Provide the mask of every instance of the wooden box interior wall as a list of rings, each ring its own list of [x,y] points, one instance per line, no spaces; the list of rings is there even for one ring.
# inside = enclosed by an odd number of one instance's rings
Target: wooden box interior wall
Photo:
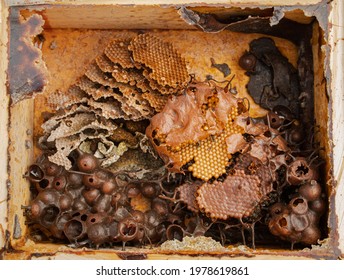
[[[34,112],[34,100],[25,100],[11,107],[10,112],[10,144],[9,179],[11,183],[8,221],[10,234],[11,246],[15,249],[31,252],[48,252],[53,253],[59,250],[64,251],[69,250],[62,246],[50,244],[34,244],[32,240],[27,240],[28,228],[22,215],[21,205],[28,205],[30,198],[29,184],[26,179],[22,177],[28,166],[34,159],[33,145],[34,141],[33,128]],[[163,8],[149,5],[145,6],[124,7],[118,6],[97,6],[95,12],[90,13],[89,7],[85,6],[73,7],[66,6],[46,7],[40,12],[46,21],[45,28],[81,28],[104,29],[112,28],[119,29],[135,29],[139,28],[148,29],[161,28],[163,22],[166,29],[195,29],[183,21],[177,13],[175,7]],[[329,155],[331,154],[328,135],[328,98],[326,94],[323,72],[324,55],[321,49],[323,35],[318,25],[314,23],[313,38],[313,47],[315,76],[315,119],[320,128],[321,135],[319,139],[325,148],[323,155],[327,162],[326,181],[330,181],[331,159]],[[298,12],[288,12],[288,16],[302,22],[310,22],[309,18]],[[263,252],[259,254],[282,254],[297,257],[299,252],[286,252],[280,251],[276,253]],[[327,255],[326,249],[315,249],[313,254]],[[28,15],[33,12],[25,8],[21,14]],[[256,14],[270,13],[270,11],[254,10]],[[222,9],[215,10],[223,15],[227,13]],[[234,12],[239,13],[236,9],[227,9],[228,13]],[[206,7],[198,7],[199,10],[206,10]],[[328,185],[328,192],[331,193],[331,185]],[[106,258],[110,257],[104,253]],[[238,257],[241,252],[237,252]]]
[[[0,157],[1,161],[0,168],[0,251],[6,244],[7,216],[7,193],[8,195],[7,187],[8,169],[7,171],[8,164],[7,159],[8,151],[7,151],[9,139],[8,134],[8,122],[9,118],[8,114],[9,100],[8,96],[6,94],[6,82],[7,78],[6,74],[7,64],[7,50],[6,46],[8,41],[7,25],[3,23],[5,22],[8,14],[8,9],[5,9],[1,0],[0,3],[0,70],[0,121],[0,132],[2,145],[0,147]]]

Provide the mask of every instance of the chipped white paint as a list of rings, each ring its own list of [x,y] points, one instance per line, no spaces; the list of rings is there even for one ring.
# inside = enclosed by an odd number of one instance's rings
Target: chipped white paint
[[[344,255],[344,67],[343,69],[344,61],[344,1],[340,0],[333,1],[333,8],[329,18],[332,25],[329,35],[329,43],[331,47],[330,66],[332,75],[331,78],[332,104],[332,118],[333,122],[332,126],[333,140],[333,165],[334,179],[337,185],[335,201],[336,205],[336,213],[338,217],[339,237],[339,244],[343,257]]]

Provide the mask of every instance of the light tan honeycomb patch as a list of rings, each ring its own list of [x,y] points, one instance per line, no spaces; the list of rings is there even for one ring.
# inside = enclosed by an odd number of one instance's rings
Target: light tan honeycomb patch
[[[115,68],[115,64],[104,54],[103,54],[99,56],[95,59],[95,60],[98,66],[103,72],[107,72],[111,73],[114,69]]]
[[[119,88],[120,92],[127,98],[127,104],[136,110],[139,111],[142,116],[142,117],[149,118],[153,116],[154,114],[154,109],[150,106],[148,101],[147,100],[143,98],[142,93],[140,93],[137,89],[137,88],[125,85],[121,85]]]
[[[150,88],[159,92],[162,94],[167,95],[169,94],[178,93],[178,89],[168,86],[165,86],[161,85],[156,81],[150,78],[150,70],[149,72],[146,68],[143,72],[143,75],[147,80]]]
[[[145,99],[149,102],[150,106],[154,108],[156,112],[161,112],[167,103],[168,97],[167,95],[163,95],[157,92],[152,90],[153,91],[143,93],[142,95],[144,99]]]
[[[96,63],[91,63],[88,68],[88,69],[85,74],[86,78],[87,77],[92,81],[101,85],[106,86],[113,88],[118,88],[120,84],[109,74],[105,73],[100,69]]]
[[[211,136],[206,139],[194,144],[189,144],[185,146],[173,148],[173,152],[178,155],[183,166],[184,165],[192,160],[195,162],[189,166],[188,169],[197,178],[207,181],[213,177],[217,178],[226,172],[226,167],[231,156],[227,150],[226,138],[233,134],[240,134],[244,132],[243,128],[233,123],[237,115],[237,108],[232,107],[232,114],[223,133],[217,136]]]
[[[118,64],[124,68],[133,68],[137,66],[131,58],[131,55],[128,49],[128,47],[130,43],[130,39],[115,39],[106,47],[104,52],[105,54],[109,59],[111,61],[115,64]]]
[[[172,45],[159,39],[159,38],[148,33],[136,36],[131,42],[129,48],[135,61],[141,63],[151,71],[149,75],[150,79],[155,81],[162,86],[167,86],[175,88],[181,88],[185,87],[189,79],[189,76],[186,69],[186,65],[185,61],[178,52],[174,49]]]
[[[100,85],[92,81],[87,77],[84,75],[85,76],[80,77],[76,83],[74,84],[77,86],[83,91],[85,92],[95,100],[97,100],[101,98],[111,97],[115,94],[113,94],[113,90]]]
[[[87,94],[77,86],[71,86],[65,94],[59,91],[50,94],[47,98],[47,105],[54,109],[55,110],[68,107],[74,104],[76,104],[84,101],[87,96]]]
[[[116,65],[115,67],[114,65],[114,70],[111,72],[112,76],[116,81],[134,86],[138,83],[139,84],[140,84],[144,81],[144,77],[142,75],[138,70],[134,69],[126,69]]]

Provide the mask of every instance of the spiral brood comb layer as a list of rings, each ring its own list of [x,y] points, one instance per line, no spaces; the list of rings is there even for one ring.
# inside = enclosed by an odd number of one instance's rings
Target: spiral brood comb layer
[[[187,84],[189,77],[186,67],[185,61],[173,47],[172,45],[159,39],[159,38],[153,35],[146,33],[138,36],[131,41],[129,48],[132,52],[132,56],[134,60],[144,65],[149,70],[149,78],[161,85],[178,89],[184,88]]]
[[[133,68],[137,66],[135,64],[131,57],[131,55],[128,49],[128,47],[131,41],[130,39],[116,39],[109,43],[109,44],[105,49],[104,53],[107,57],[111,61],[115,64],[118,64],[124,68]]]
[[[90,130],[99,129],[89,125],[96,119],[118,121],[120,119],[138,121],[151,118],[156,113],[163,109],[167,102],[169,94],[178,92],[177,86],[183,86],[188,79],[185,62],[169,43],[165,43],[153,35],[139,36],[135,38],[116,38],[106,46],[105,51],[89,64],[85,73],[67,90],[66,94],[59,92],[51,95],[47,101],[48,105],[60,110],[59,116],[55,116],[43,124],[45,135],[41,138],[42,143],[48,141],[48,146],[55,145],[57,150],[55,154],[50,156],[52,161],[70,169],[70,162],[67,157],[70,150],[59,145],[63,142],[74,148],[92,137],[81,133],[84,127]],[[159,84],[159,80],[152,79],[146,72],[153,76],[163,74],[167,77],[167,83]],[[149,50],[143,51],[142,38],[149,46]],[[157,64],[153,65],[153,55],[157,60]],[[107,141],[107,136],[100,141]],[[168,76],[166,71],[171,71]],[[134,59],[140,57],[139,61]],[[75,129],[76,125],[80,129]],[[104,132],[107,128],[102,128]],[[152,86],[156,85],[153,90]]]

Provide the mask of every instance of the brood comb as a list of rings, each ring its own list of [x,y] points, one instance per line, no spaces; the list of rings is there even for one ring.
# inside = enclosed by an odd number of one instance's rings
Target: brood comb
[[[231,217],[239,219],[250,215],[259,203],[261,198],[259,177],[255,175],[246,175],[243,170],[237,170],[234,175],[228,176],[224,182],[216,182],[212,184],[206,183],[199,188],[197,192],[197,202],[200,209],[214,219],[220,219],[225,220]]]
[[[164,42],[154,35],[149,34],[145,34],[130,38],[116,38],[106,46],[104,53],[95,58],[88,67],[84,75],[79,78],[74,85],[71,86],[65,94],[56,93],[48,99],[48,103],[55,109],[64,108],[76,103],[79,97],[84,103],[86,98],[91,98],[95,101],[103,99],[110,103],[115,102],[119,102],[123,114],[123,118],[128,119],[138,120],[152,117],[153,114],[162,110],[167,101],[166,94],[172,94],[176,93],[186,85],[189,78],[186,67],[185,61],[170,43]],[[97,107],[92,100],[93,107]],[[148,48],[143,47],[146,43]],[[111,117],[108,113],[107,117]]]
[[[111,61],[115,64],[118,64],[124,68],[137,68],[138,65],[132,60],[131,55],[128,49],[129,43],[130,45],[131,39],[129,38],[127,39],[116,39],[111,42],[110,43],[105,49],[104,53],[110,61]]]
[[[181,201],[186,204],[187,208],[191,211],[196,213],[200,210],[199,209],[196,199],[197,191],[200,185],[199,183],[185,183],[181,185],[176,189],[176,190],[179,196],[179,201]]]
[[[275,174],[271,170],[268,166],[258,159],[249,155],[248,153],[244,153],[239,155],[236,159],[236,163],[233,168],[235,170],[242,170],[245,174],[250,175],[255,175],[259,178],[260,182],[260,191],[263,197],[272,191],[273,191],[273,182],[276,178]]]
[[[148,33],[142,34],[134,38],[130,43],[129,50],[132,51],[132,56],[134,60],[144,65],[147,69],[149,73],[148,77],[160,85],[170,87],[177,89],[181,89],[185,87],[189,79],[185,61],[173,47],[172,45],[159,39],[159,38]]]

